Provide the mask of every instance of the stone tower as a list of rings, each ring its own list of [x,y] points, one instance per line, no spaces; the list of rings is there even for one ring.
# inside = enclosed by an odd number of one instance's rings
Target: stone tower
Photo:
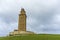
[[[22,8],[19,15],[18,25],[18,29],[13,31],[12,33],[11,31],[9,35],[12,36],[24,34],[24,35],[27,34],[35,34],[35,33],[30,31],[26,31],[26,13],[24,9],[25,8]]]
[[[26,13],[24,9],[25,8],[22,8],[19,15],[18,27],[18,31],[26,31]]]

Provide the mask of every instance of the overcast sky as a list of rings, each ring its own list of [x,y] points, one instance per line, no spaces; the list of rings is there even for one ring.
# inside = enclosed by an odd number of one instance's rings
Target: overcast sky
[[[0,0],[0,36],[5,36],[9,34],[9,32],[11,32],[15,29],[17,29],[18,25],[18,15],[20,11],[21,8],[24,8],[26,12],[27,16],[27,29],[28,31],[32,31],[36,33],[43,33],[56,34],[60,34],[60,0]]]

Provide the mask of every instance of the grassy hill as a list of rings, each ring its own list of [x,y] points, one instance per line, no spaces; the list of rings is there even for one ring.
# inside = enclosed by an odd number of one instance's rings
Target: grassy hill
[[[56,35],[46,34],[39,34],[37,35],[26,35],[22,36],[24,35],[20,36],[14,36],[4,37],[0,37],[0,40],[60,40],[60,35]]]

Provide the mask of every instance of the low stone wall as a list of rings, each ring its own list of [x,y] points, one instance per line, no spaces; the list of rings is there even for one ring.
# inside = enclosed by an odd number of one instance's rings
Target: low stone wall
[[[36,34],[34,32],[26,31],[27,32],[23,31],[18,32],[20,31],[13,31],[15,32],[10,32],[9,36],[10,34],[10,36],[21,35],[33,34]]]

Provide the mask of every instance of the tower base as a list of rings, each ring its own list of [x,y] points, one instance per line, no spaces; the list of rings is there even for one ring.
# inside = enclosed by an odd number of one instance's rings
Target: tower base
[[[9,36],[16,36],[23,35],[32,34],[36,34],[34,32],[26,31],[13,31],[15,32],[10,32]]]

